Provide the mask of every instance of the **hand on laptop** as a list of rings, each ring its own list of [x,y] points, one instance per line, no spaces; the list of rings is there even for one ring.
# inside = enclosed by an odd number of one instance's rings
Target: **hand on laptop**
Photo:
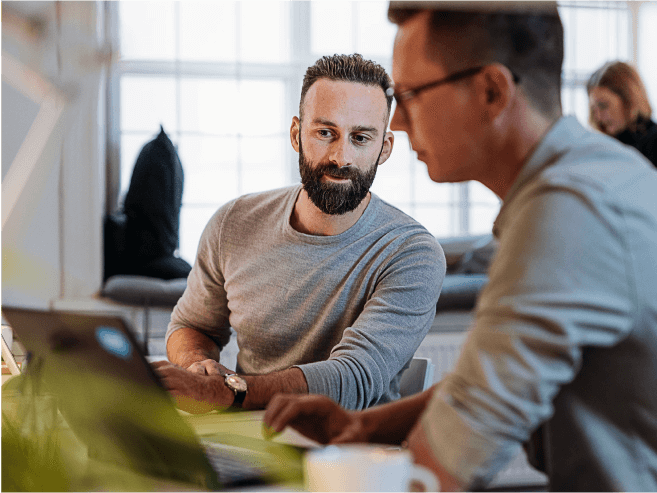
[[[267,407],[263,423],[266,436],[272,436],[278,432],[282,432],[286,426],[290,426],[305,436],[324,444],[331,443],[368,442],[369,435],[365,427],[365,422],[361,419],[362,413],[347,411],[328,397],[321,395],[310,395],[276,394],[272,399]]]
[[[160,361],[151,364],[158,374],[164,386],[174,398],[178,407],[187,412],[195,414],[204,413],[219,409],[221,410],[227,408],[233,403],[235,396],[232,391],[225,386],[223,375],[201,375],[172,364],[167,361]],[[226,371],[225,367],[218,365]]]

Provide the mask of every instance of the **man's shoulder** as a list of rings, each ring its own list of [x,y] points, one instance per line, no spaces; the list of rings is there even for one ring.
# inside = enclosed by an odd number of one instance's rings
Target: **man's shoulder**
[[[300,185],[297,184],[274,189],[250,193],[242,195],[234,200],[236,206],[240,208],[247,208],[256,207],[281,201],[285,201],[298,194],[300,190]]]
[[[444,259],[444,254],[438,241],[434,235],[423,225],[402,210],[378,197],[372,193],[377,208],[377,212],[373,227],[377,234],[387,236],[394,236],[405,249],[411,249],[418,248],[429,251],[440,259]]]
[[[657,175],[648,161],[635,149],[619,142],[613,138],[581,127],[581,131],[558,153],[552,165],[545,167],[536,183],[537,186],[553,186],[573,188],[583,192],[588,189],[603,193],[611,193],[615,190],[624,190],[633,183],[643,180],[654,181],[657,185]]]
[[[403,228],[416,230],[419,233],[423,233],[430,234],[424,226],[415,219],[405,212],[373,193],[371,194],[377,209],[377,217],[376,219],[378,223],[385,224],[392,228]]]
[[[283,217],[290,201],[294,201],[299,190],[299,186],[290,186],[271,190],[242,195],[223,204],[213,215],[206,227],[206,233],[213,236],[238,235],[235,237],[241,237],[249,231],[261,230],[273,226],[276,218]]]
[[[264,191],[246,194],[232,200],[219,209],[232,218],[243,220],[249,217],[261,218],[265,216],[274,216],[281,213],[290,202],[295,200],[300,190],[300,185],[295,185]]]

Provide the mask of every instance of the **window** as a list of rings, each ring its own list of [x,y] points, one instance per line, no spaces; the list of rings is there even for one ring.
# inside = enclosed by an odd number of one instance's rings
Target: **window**
[[[559,1],[559,9],[564,27],[565,39],[565,51],[563,71],[562,101],[564,113],[576,115],[581,122],[588,123],[588,97],[586,91],[586,83],[592,72],[599,68],[608,61],[621,60],[633,64],[638,70],[646,86],[650,101],[657,101],[657,67],[650,49],[657,40],[657,35],[653,27],[657,24],[657,3],[641,1]]]
[[[120,179],[114,184],[120,200],[127,189],[137,155],[142,146],[156,135],[161,124],[177,146],[185,173],[185,180],[180,235],[180,255],[190,262],[194,260],[197,244],[205,224],[220,205],[241,194],[279,187],[299,181],[297,154],[290,148],[288,131],[292,116],[297,114],[301,84],[306,68],[324,54],[358,52],[390,69],[395,26],[387,21],[387,1],[279,1],[269,0],[242,2],[108,2],[114,14],[121,59],[115,68],[112,87],[114,125],[110,137],[120,148],[112,164],[120,169]],[[395,148],[389,161],[379,169],[372,191],[422,222],[437,237],[489,232],[501,204],[494,194],[478,183],[436,184],[430,181],[424,163],[417,161],[404,133],[396,132]],[[656,34],[648,27],[656,24],[657,7],[640,4],[641,15],[626,2],[564,2],[560,5],[566,36],[563,95],[565,113],[575,114],[584,123],[587,119],[587,98],[584,86],[589,74],[608,59],[634,59],[633,33],[638,29],[640,46],[653,47]],[[642,76],[657,80],[654,64],[646,63],[647,54],[640,50]],[[655,101],[657,87],[649,88]]]

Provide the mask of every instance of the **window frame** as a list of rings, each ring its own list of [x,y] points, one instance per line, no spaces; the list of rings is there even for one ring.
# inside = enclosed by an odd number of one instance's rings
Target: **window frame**
[[[298,111],[298,101],[304,72],[317,58],[311,51],[311,2],[293,1],[289,3],[290,48],[290,61],[282,64],[269,64],[221,62],[211,63],[183,61],[138,61],[132,60],[120,61],[108,70],[107,129],[106,209],[109,213],[119,210],[121,203],[121,159],[120,150],[121,134],[120,81],[122,76],[139,75],[174,76],[178,88],[181,78],[189,76],[197,77],[238,79],[274,79],[283,81],[285,89],[284,113],[288,123]],[[453,199],[439,206],[447,208],[449,214],[455,214],[454,235],[470,235],[470,208],[480,204],[471,200],[472,193],[470,183],[452,184],[454,192],[450,195]],[[585,3],[574,1],[558,2],[560,8],[607,8],[624,9],[629,11],[630,54],[629,61],[637,65],[638,18],[642,2],[625,1]],[[106,1],[105,6],[108,32],[114,49],[120,51],[119,26],[119,2]],[[585,87],[589,74],[564,71],[562,75],[562,90]],[[286,146],[284,162],[291,163],[285,178],[292,183],[300,181],[296,164],[296,154],[290,146]],[[412,210],[429,206],[438,207],[437,201],[418,201],[415,191],[416,186],[411,182],[410,205]],[[411,173],[424,172],[424,165],[411,156]],[[357,39],[357,22],[352,15],[353,40]],[[389,69],[392,62],[391,57],[378,62]],[[179,137],[180,128],[170,136],[175,143]],[[179,93],[175,100],[180,104]]]

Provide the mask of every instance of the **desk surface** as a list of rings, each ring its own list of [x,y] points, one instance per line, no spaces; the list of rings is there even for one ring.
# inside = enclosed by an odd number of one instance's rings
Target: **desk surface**
[[[263,439],[262,431],[264,411],[248,411],[218,414],[213,413],[201,415],[193,415],[181,411],[185,419],[195,431],[198,436],[206,436],[221,433],[230,433],[258,439]],[[273,439],[274,442],[306,448],[316,448],[321,446],[321,444],[302,435],[293,429],[288,427],[279,435]]]

